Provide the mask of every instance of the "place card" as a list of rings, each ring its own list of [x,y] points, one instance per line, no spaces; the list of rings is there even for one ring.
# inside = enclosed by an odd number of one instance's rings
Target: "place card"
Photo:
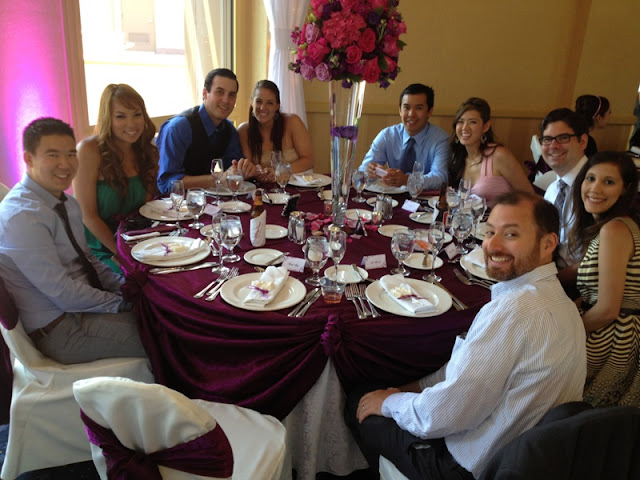
[[[212,204],[207,204],[204,210],[204,214],[207,214],[212,216],[219,212],[221,210],[220,206]]]
[[[452,242],[444,248],[444,250],[450,260],[456,256],[457,254],[457,250],[456,245]]]
[[[404,210],[412,213],[417,211],[420,208],[421,204],[408,199],[406,199],[401,208]]]
[[[282,266],[289,271],[298,272],[303,272],[305,268],[306,263],[306,259],[302,258],[298,258],[289,256],[285,256]]]
[[[365,270],[369,270],[381,268],[387,268],[386,258],[386,254],[376,254],[378,255],[364,256],[361,264],[364,266]]]
[[[385,169],[380,167],[376,167],[375,171],[377,176],[383,177],[387,175],[388,171]]]

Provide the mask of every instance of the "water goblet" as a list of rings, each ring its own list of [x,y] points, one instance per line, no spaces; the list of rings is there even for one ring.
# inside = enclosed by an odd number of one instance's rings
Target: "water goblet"
[[[451,230],[457,241],[456,255],[463,255],[469,252],[464,248],[463,241],[470,235],[474,222],[473,214],[469,211],[460,209],[453,216],[451,226]]]
[[[422,192],[424,183],[424,177],[421,173],[419,174],[413,173],[408,177],[407,184],[407,189],[413,201],[415,202],[419,194]]]
[[[275,172],[278,165],[282,163],[283,163],[283,159],[282,152],[278,150],[275,150],[271,152],[270,161],[270,165],[274,175],[275,177]],[[275,188],[270,191],[273,193],[277,193],[279,192],[278,188]]]
[[[461,206],[464,206],[464,204],[470,194],[471,188],[471,180],[467,178],[462,178],[459,182],[459,189],[458,187],[459,194],[461,201]]]
[[[211,165],[210,170],[213,181],[215,185],[215,193],[216,197],[215,204],[220,206],[221,202],[219,195],[219,187],[221,184],[222,178],[224,173],[223,160],[222,158],[216,158],[211,160]]]
[[[243,182],[243,178],[242,174],[238,171],[228,171],[226,178],[227,186],[232,193],[233,211],[237,211],[239,210],[237,197],[237,193],[241,186]]]
[[[313,272],[312,276],[306,279],[305,283],[314,286],[320,286],[320,279],[318,273],[321,268],[326,264],[329,256],[329,245],[325,236],[312,236],[307,238],[305,246],[305,256],[307,263]]]
[[[226,217],[225,213],[218,211],[212,215],[212,219],[211,228],[205,232],[205,236],[210,238],[209,246],[213,257],[220,257],[220,263],[212,269],[212,272],[222,274],[226,273],[229,269],[223,265],[222,253],[223,241],[221,227],[221,220]]]
[[[339,263],[343,258],[345,254],[346,250],[347,236],[346,232],[341,230],[331,232],[329,236],[329,253],[334,264],[335,275],[336,279],[338,274],[339,268]]]
[[[441,280],[441,277],[435,274],[435,265],[436,259],[444,243],[446,229],[443,222],[438,221],[432,223],[428,232],[428,240],[431,247],[431,253],[432,261],[430,274],[422,276],[423,280],[433,283]]]
[[[291,164],[282,162],[277,165],[275,171],[275,175],[276,181],[280,188],[280,193],[286,194],[285,186],[287,185],[291,176]]]
[[[176,213],[176,222],[180,221],[179,220],[180,212],[180,208],[184,200],[185,192],[184,188],[184,184],[182,180],[172,180],[170,186],[170,197],[172,204],[173,208]]]
[[[243,234],[242,226],[239,216],[227,215],[226,217],[222,218],[220,223],[221,229],[221,236],[223,245],[229,252],[229,253],[220,258],[232,263],[237,262],[242,258],[239,255],[234,253],[233,250],[240,240]]]
[[[448,218],[452,218],[453,215],[457,210],[460,205],[461,201],[459,194],[459,192],[453,189],[447,188],[446,198],[449,209]]]
[[[362,191],[364,190],[366,183],[366,175],[365,171],[356,169],[353,173],[351,180],[352,180],[352,184],[354,188],[358,194],[353,200],[354,202],[361,203],[365,202],[366,200],[362,195]]]
[[[205,225],[199,219],[203,212],[206,204],[206,200],[205,193],[203,188],[191,188],[187,190],[186,199],[186,205],[189,212],[194,217],[194,221],[187,226],[196,229],[202,228]]]
[[[477,231],[478,225],[482,220],[486,211],[487,207],[486,199],[477,195],[471,194],[468,199],[470,202],[471,211],[474,217],[474,231],[471,243],[469,244],[469,248],[475,248],[477,245],[476,239],[477,237]]]
[[[398,262],[398,267],[391,270],[391,273],[396,274],[401,274],[408,277],[409,273],[404,267],[402,262],[407,259],[412,252],[413,252],[415,236],[413,232],[409,231],[400,231],[394,233],[391,242],[391,249],[392,253]]]

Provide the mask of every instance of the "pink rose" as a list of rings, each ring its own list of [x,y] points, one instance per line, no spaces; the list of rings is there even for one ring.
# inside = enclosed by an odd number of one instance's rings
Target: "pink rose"
[[[362,74],[364,70],[364,65],[363,61],[359,61],[353,64],[348,64],[347,69],[348,72],[352,74],[357,76],[362,75]]]
[[[399,49],[397,45],[398,40],[397,37],[390,35],[385,35],[382,40],[383,52],[387,55],[396,57],[399,53]]]
[[[386,66],[383,70],[385,72],[391,72],[395,70],[397,66],[397,63],[391,58],[385,55],[384,58],[385,58]]]
[[[365,63],[363,74],[363,79],[368,83],[373,83],[377,82],[380,75],[380,69],[378,65],[378,61],[376,57],[375,59],[367,60]]]
[[[361,59],[362,55],[362,51],[360,47],[353,45],[346,48],[346,60],[348,64],[353,64],[357,62]]]
[[[327,45],[327,41],[325,38],[321,38],[316,42],[312,43],[308,45],[307,50],[307,55],[312,61],[314,66],[320,63],[324,58],[330,51]]]
[[[315,74],[319,81],[327,81],[331,80],[331,75],[327,64],[325,63],[319,63],[315,68]]]
[[[362,50],[364,52],[368,53],[373,51],[375,47],[376,41],[376,33],[370,28],[366,28],[362,33],[358,41],[358,45]]]
[[[313,80],[315,77],[315,71],[313,67],[307,64],[302,64],[300,67],[300,72],[303,78],[307,80]]]
[[[311,43],[317,41],[320,36],[320,28],[314,23],[312,24],[305,24],[304,29],[304,36],[307,43]]]
[[[352,10],[354,5],[358,3],[358,0],[340,0],[343,10],[344,9]]]
[[[404,21],[401,21],[398,25],[398,30],[399,34],[403,34],[407,32],[406,25]]]
[[[322,15],[323,8],[328,2],[329,4],[329,0],[311,0],[310,4],[316,17],[320,18]]]
[[[385,9],[388,5],[388,0],[371,0],[370,3],[372,9]]]

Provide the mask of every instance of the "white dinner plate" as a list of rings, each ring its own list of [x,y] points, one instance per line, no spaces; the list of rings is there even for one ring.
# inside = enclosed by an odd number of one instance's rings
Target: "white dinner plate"
[[[268,203],[276,205],[282,204],[286,204],[290,196],[285,193],[269,193],[265,196],[263,193],[263,200]]]
[[[316,188],[323,187],[327,186],[331,184],[331,177],[322,174],[314,173],[309,174],[304,174],[305,177],[312,177],[313,180],[310,182],[306,180],[301,179],[302,174],[292,174],[289,182],[288,183],[293,186],[307,188]]]
[[[414,212],[409,215],[410,219],[418,223],[425,224],[430,224],[432,223],[434,218],[435,212]]]
[[[365,291],[366,297],[377,307],[387,312],[401,316],[417,318],[435,316],[444,313],[450,309],[452,304],[452,300],[449,294],[439,287],[427,282],[410,278],[404,279],[415,291],[418,295],[431,301],[435,306],[435,310],[421,314],[414,314],[402,307],[386,293],[381,284],[377,281],[369,285]]]
[[[450,233],[445,232],[443,245],[446,244],[447,244],[453,240],[453,238]],[[423,250],[419,245],[418,241],[414,241],[414,251],[423,251]]]
[[[302,282],[290,276],[287,280],[285,284],[272,301],[266,305],[244,304],[244,300],[249,293],[248,287],[252,281],[258,280],[262,274],[260,273],[250,273],[235,277],[225,282],[220,290],[220,294],[224,301],[235,307],[246,310],[255,311],[272,311],[284,309],[299,303],[307,293],[306,288]]]
[[[427,200],[429,206],[433,208],[436,208],[436,206],[439,200],[439,196],[431,196],[427,197],[418,197],[419,200]]]
[[[431,270],[431,265],[432,255],[430,254],[427,255],[427,265],[425,266],[422,265],[424,254],[422,253],[412,253],[403,263],[407,266],[413,268],[421,270]],[[436,257],[435,265],[435,269],[439,268],[443,265],[443,261],[440,257]]]
[[[405,193],[407,190],[406,184],[398,187],[389,186],[385,185],[381,182],[375,182],[375,183],[365,186],[365,190],[376,193],[392,194],[396,194]]]
[[[475,237],[479,240],[483,241],[486,233],[486,228],[487,226],[486,222],[482,222],[478,224],[477,230],[475,234]]]
[[[338,280],[345,283],[349,284],[358,283],[368,278],[368,272],[364,269],[360,267],[356,267],[360,276],[354,272],[353,266],[348,265],[338,265]],[[331,279],[335,279],[335,265],[326,269],[324,273],[324,276]]]
[[[152,220],[165,221],[169,221],[176,222],[176,216],[175,211],[172,210],[172,205],[169,199],[164,200],[155,200],[151,202],[143,204],[139,209],[139,213],[143,216]],[[180,209],[179,220],[184,220],[191,219],[194,217],[188,211],[184,205]],[[160,212],[158,206],[162,206],[160,202],[164,202],[167,208]]]
[[[389,237],[391,238],[396,231],[404,231],[409,230],[409,228],[405,226],[394,224],[388,224],[380,227],[379,226],[378,233],[379,233],[384,236]]]
[[[197,250],[191,255],[172,259],[162,260],[143,260],[139,253],[152,245],[164,242],[178,242],[190,245],[194,241],[199,239],[187,237],[179,237],[166,236],[162,237],[155,237],[138,243],[132,248],[131,253],[132,257],[138,261],[145,264],[162,267],[168,267],[189,265],[205,259],[210,254],[209,246],[205,243],[201,249]]]
[[[375,207],[376,199],[377,201],[376,197],[371,197],[366,200],[366,202],[367,204],[372,207]],[[398,201],[394,199],[392,199],[392,208],[394,208],[398,206]]]
[[[257,186],[253,183],[248,181],[243,181],[236,195],[245,195],[255,190]],[[223,182],[218,188],[218,195],[223,196],[232,196],[233,194]],[[205,193],[211,196],[215,196],[216,192],[215,187],[211,188],[205,189]]]
[[[460,264],[462,268],[463,268],[474,276],[484,279],[495,281],[495,279],[491,278],[487,273],[485,268],[477,265],[473,263],[468,259],[466,255],[460,258]]]
[[[247,203],[239,201],[230,201],[220,204],[220,208],[223,212],[231,214],[237,214],[247,212],[251,210],[252,206]]]
[[[258,248],[249,251],[244,254],[244,260],[252,265],[265,266],[278,257],[282,257],[277,262],[272,264],[273,266],[281,264],[284,259],[284,256],[281,251],[275,249],[263,248]]]
[[[357,209],[358,210],[360,214],[360,218],[362,219],[366,222],[370,222],[371,220],[371,211],[361,209]],[[358,215],[355,209],[348,209],[345,213],[346,218],[356,221],[358,220]]]
[[[278,225],[268,224],[266,226],[266,239],[275,239],[284,238],[288,233],[286,228]]]

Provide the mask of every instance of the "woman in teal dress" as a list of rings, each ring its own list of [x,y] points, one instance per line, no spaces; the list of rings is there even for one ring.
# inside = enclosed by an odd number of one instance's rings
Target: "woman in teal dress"
[[[577,286],[581,296],[578,301],[587,335],[587,375],[584,392],[584,400],[596,406],[630,405],[640,407],[640,219],[634,205],[638,184],[637,172],[633,162],[625,153],[601,152],[591,156],[574,181],[572,196],[575,223],[570,234],[570,247],[574,253],[584,253],[577,272]]]
[[[87,241],[94,255],[119,273],[120,269],[113,257],[116,253],[115,233],[120,219],[137,209],[157,193],[156,178],[158,167],[158,151],[153,141],[156,130],[147,113],[143,99],[133,88],[125,84],[110,84],[104,89],[100,102],[99,115],[95,130],[96,134],[81,141],[77,146],[78,171],[73,182],[74,193],[82,209]]]

